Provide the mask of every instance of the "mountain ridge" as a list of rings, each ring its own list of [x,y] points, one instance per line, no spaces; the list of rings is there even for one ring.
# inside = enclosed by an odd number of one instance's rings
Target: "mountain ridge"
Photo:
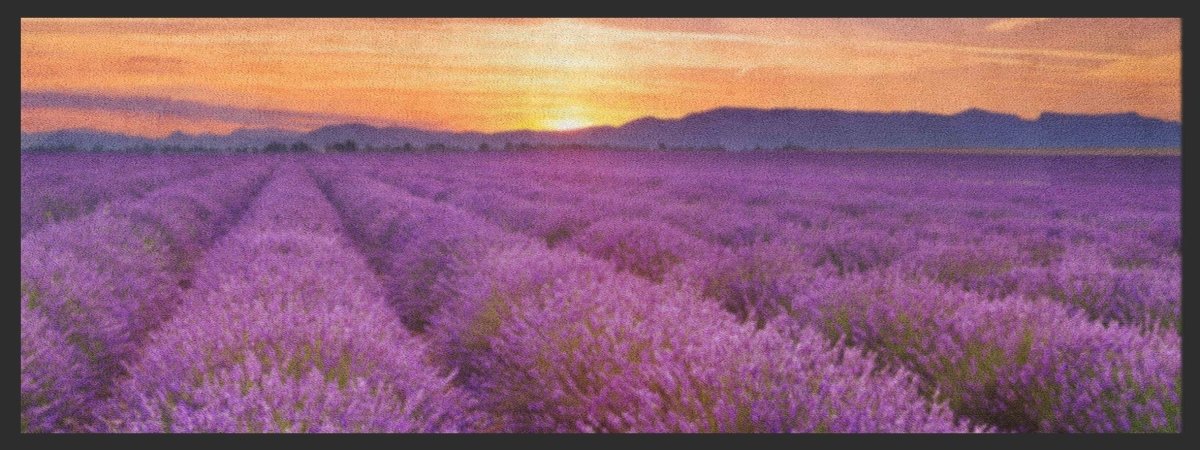
[[[1181,123],[1142,116],[1134,112],[1099,114],[1043,112],[1034,120],[973,107],[951,115],[915,111],[874,112],[822,109],[720,107],[669,119],[646,116],[615,126],[604,125],[564,131],[513,130],[489,133],[473,131],[442,131],[400,126],[381,127],[355,122],[326,125],[306,132],[274,128],[241,128],[224,135],[208,133],[189,134],[176,131],[161,139],[79,128],[21,134],[21,147],[73,145],[80,149],[134,147],[144,145],[194,147],[261,147],[273,141],[289,144],[299,140],[318,147],[353,139],[359,146],[387,146],[440,144],[472,148],[484,143],[494,148],[521,143],[555,145],[574,144],[637,147],[722,147],[730,149],[767,148],[787,146],[813,148],[1143,148],[1179,147],[1181,138]]]

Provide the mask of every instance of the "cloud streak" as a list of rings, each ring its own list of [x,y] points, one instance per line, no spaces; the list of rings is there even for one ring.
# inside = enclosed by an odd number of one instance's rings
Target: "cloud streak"
[[[991,23],[987,26],[987,30],[1005,32],[1011,31],[1049,20],[1045,18],[1010,18],[999,20]]]
[[[52,91],[21,91],[21,110],[47,108],[144,114],[191,120],[228,123],[246,127],[267,127],[291,129],[309,129],[329,124],[354,122],[378,125],[399,125],[396,121],[370,117],[277,109],[249,108],[159,97],[137,96],[114,96]]]

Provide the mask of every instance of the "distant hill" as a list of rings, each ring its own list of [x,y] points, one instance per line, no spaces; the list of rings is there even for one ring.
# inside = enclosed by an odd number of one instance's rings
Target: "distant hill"
[[[330,125],[306,132],[271,129],[240,129],[227,135],[175,133],[160,140],[82,129],[21,134],[22,148],[33,146],[54,146],[73,145],[84,150],[99,146],[115,148],[146,144],[219,147],[262,146],[272,141],[289,143],[301,140],[317,147],[353,139],[360,146],[395,146],[410,143],[416,147],[434,143],[470,147],[484,143],[501,148],[505,143],[556,144],[604,144],[617,146],[654,147],[659,145],[703,147],[720,146],[730,149],[791,146],[811,148],[1143,148],[1179,147],[1181,138],[1181,124],[1128,113],[1099,115],[1044,113],[1034,120],[977,109],[951,115],[911,112],[854,112],[831,110],[722,108],[687,115],[678,119],[641,118],[617,127],[606,126],[567,131],[448,132],[402,127],[378,127],[361,124]]]

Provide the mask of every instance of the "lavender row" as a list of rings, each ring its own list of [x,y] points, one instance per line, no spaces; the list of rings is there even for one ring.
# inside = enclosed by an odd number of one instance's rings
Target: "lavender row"
[[[794,176],[758,177],[754,170],[730,173],[710,169],[680,156],[639,163],[678,164],[669,168],[632,166],[612,157],[591,166],[558,162],[539,166],[525,161],[489,160],[462,168],[452,179],[438,174],[431,166],[439,160],[428,160],[426,165],[406,163],[402,172],[411,180],[413,172],[430,175],[423,178],[491,190],[500,190],[533,200],[596,206],[594,198],[629,211],[656,211],[675,208],[684,216],[663,215],[684,222],[725,215],[740,216],[742,221],[721,220],[730,223],[776,219],[812,227],[839,220],[883,228],[932,226],[931,233],[948,224],[954,228],[940,238],[974,235],[971,231],[988,226],[990,232],[1020,231],[1073,232],[1063,226],[1078,227],[1078,236],[1106,242],[1107,238],[1145,235],[1147,241],[1169,252],[1178,248],[1178,187],[1147,180],[1125,180],[1112,186],[1064,184],[1042,179],[1032,183],[1019,179],[997,181],[955,178],[954,170],[900,177],[841,175],[855,167],[838,167],[837,173],[818,173],[806,165],[793,168]],[[584,177],[570,171],[597,170],[623,174]],[[900,167],[922,167],[909,161],[898,161]],[[1136,227],[1112,234],[1111,227]],[[1063,163],[1052,160],[1043,162],[1052,168]],[[548,180],[548,184],[530,183],[521,180]],[[769,237],[769,229],[762,231],[758,238]],[[1144,234],[1135,228],[1150,225]],[[996,172],[1011,177],[1013,172]],[[629,172],[646,174],[630,177]],[[752,242],[754,235],[742,237]]]
[[[1078,243],[1079,237],[1060,232],[1038,236],[1037,221],[1010,222],[1009,230],[994,227],[1001,223],[990,219],[989,227],[954,226],[944,230],[901,223],[887,225],[837,224],[829,220],[808,222],[809,227],[795,226],[749,212],[738,202],[685,206],[630,200],[612,195],[569,190],[564,194],[571,200],[537,201],[509,194],[496,183],[426,181],[383,175],[383,179],[393,179],[415,193],[446,199],[486,216],[506,228],[537,235],[553,245],[580,232],[603,217],[635,216],[668,223],[715,244],[729,245],[741,253],[777,253],[777,242],[804,252],[812,265],[827,265],[843,273],[900,265],[950,284],[1000,297],[1014,293],[1034,297],[1047,297],[1084,311],[1095,320],[1135,325],[1148,329],[1179,326],[1178,256],[1173,258],[1136,234],[1090,230],[1083,236],[1104,245]],[[918,207],[905,207],[886,216],[891,221],[917,214]],[[518,182],[508,181],[509,191],[530,192]],[[596,228],[610,228],[624,219],[610,219]],[[998,233],[972,238],[980,228]],[[1050,222],[1041,228],[1052,231],[1061,227]],[[696,246],[689,244],[678,249],[687,252]],[[668,229],[654,234],[678,235]],[[670,250],[659,252],[671,260]],[[824,224],[810,229],[815,222]],[[774,242],[760,242],[771,237]]]
[[[424,361],[426,344],[408,333],[383,301],[381,288],[363,259],[340,237],[340,219],[303,169],[294,163],[280,167],[242,222],[208,253],[197,271],[196,284],[177,314],[153,335],[102,411],[109,430],[127,432],[456,432],[478,421],[469,411],[470,399]]]
[[[760,330],[735,324],[723,311],[708,303],[611,270],[601,262],[506,233],[463,211],[411,197],[383,184],[328,169],[321,174],[327,192],[346,220],[350,230],[386,277],[395,303],[409,323],[429,335],[446,364],[460,368],[460,383],[479,396],[482,408],[496,420],[489,431],[958,431],[944,406],[923,401],[915,392],[910,373],[891,371],[877,372],[868,355],[829,343],[815,334],[792,341],[773,329]]]
[[[110,381],[121,372],[121,363],[130,357],[146,333],[171,314],[182,291],[190,287],[191,266],[207,246],[234,222],[268,175],[269,167],[263,163],[251,163],[213,173],[197,180],[160,189],[139,200],[119,201],[110,207],[86,217],[50,225],[21,239],[21,302],[33,315],[43,317],[49,324],[22,330],[22,423],[30,426],[26,431],[79,431],[91,425],[90,407],[94,400],[106,396]],[[52,364],[60,369],[46,369],[35,356],[26,367],[24,354],[38,355],[50,352],[73,364]]]
[[[556,243],[565,242],[595,257],[613,262],[616,267],[661,283],[667,277],[697,285],[704,295],[718,300],[743,319],[753,317],[761,323],[790,305],[790,298],[802,290],[808,280],[825,276],[836,268],[837,274],[887,267],[894,263],[939,280],[1002,296],[1015,293],[1049,297],[1089,313],[1092,318],[1152,328],[1179,324],[1179,285],[1167,272],[1144,269],[1119,271],[1095,264],[1095,255],[1072,251],[1066,256],[1081,261],[1075,265],[1012,267],[1022,259],[1016,244],[995,237],[970,244],[915,246],[919,238],[912,231],[890,234],[875,230],[825,229],[822,233],[793,230],[788,238],[725,249],[694,237],[661,220],[630,217],[617,208],[578,208],[554,203],[538,204],[503,193],[472,191],[465,187],[447,200],[490,219],[505,228]]]
[[[847,343],[876,351],[885,360],[908,368],[921,375],[938,398],[945,398],[956,412],[1009,430],[1051,432],[1176,432],[1181,430],[1181,337],[1174,333],[1143,334],[1130,327],[1106,326],[1093,322],[1055,302],[1009,298],[994,300],[894,271],[824,280],[795,298],[787,314],[777,319],[784,327],[819,328],[832,338],[844,338]]]
[[[741,244],[772,237],[778,226],[772,220],[800,224],[804,228],[822,229],[839,220],[880,229],[915,228],[940,239],[974,238],[977,230],[990,233],[1019,235],[1043,231],[1047,238],[1062,237],[1067,244],[1080,239],[1126,247],[1133,243],[1111,242],[1139,238],[1152,248],[1122,248],[1112,256],[1116,257],[1133,250],[1144,257],[1167,257],[1171,255],[1150,253],[1153,246],[1170,252],[1178,246],[1178,209],[1129,216],[1127,210],[1112,208],[1096,215],[1091,211],[1078,211],[1070,203],[1078,196],[1046,195],[1043,188],[1002,185],[985,190],[948,183],[925,182],[920,188],[910,186],[916,183],[897,184],[885,179],[847,184],[835,177],[824,177],[798,184],[791,180],[772,180],[783,184],[763,186],[764,181],[692,186],[683,178],[652,177],[660,183],[593,183],[582,185],[556,183],[546,186],[512,181],[521,179],[503,173],[481,175],[482,181],[471,182],[469,174],[449,182],[470,188],[505,191],[538,202],[568,203],[582,209],[602,209],[655,214],[704,238],[727,244]],[[1157,199],[1163,189],[1120,186],[1124,197]],[[947,192],[965,193],[970,196],[947,203],[938,199]],[[1036,249],[1030,249],[1032,259],[1052,259],[1055,255]],[[1154,261],[1114,260],[1115,266],[1143,265]],[[1136,228],[1110,230],[1105,227],[1151,225],[1144,233]],[[685,173],[676,177],[701,175],[708,184],[709,173]],[[728,235],[737,227],[744,228],[739,235]],[[762,226],[759,230],[745,229],[751,224]],[[1105,216],[1112,220],[1096,221]]]
[[[43,311],[33,307],[22,301],[20,314],[21,344],[21,432],[37,432],[62,431],[74,426],[72,417],[91,401],[96,387],[86,358],[46,316]]]
[[[211,157],[176,157],[171,161],[155,158],[122,156],[67,158],[47,156],[22,159],[21,208],[21,235],[58,221],[67,220],[93,211],[101,205],[126,196],[138,197],[168,184],[204,175],[225,164],[223,159]]]

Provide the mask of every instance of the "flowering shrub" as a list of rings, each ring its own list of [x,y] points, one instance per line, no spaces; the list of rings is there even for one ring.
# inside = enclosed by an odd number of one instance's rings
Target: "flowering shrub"
[[[923,377],[934,398],[945,399],[959,415],[1016,431],[1094,432],[1141,431],[1176,431],[1180,429],[1180,336],[1174,332],[1143,334],[1136,329],[1098,324],[1052,301],[1009,298],[991,301],[963,291],[893,273],[835,279],[798,297],[791,316],[783,320],[793,326],[813,326],[831,337],[878,352],[883,362],[908,368]]]

